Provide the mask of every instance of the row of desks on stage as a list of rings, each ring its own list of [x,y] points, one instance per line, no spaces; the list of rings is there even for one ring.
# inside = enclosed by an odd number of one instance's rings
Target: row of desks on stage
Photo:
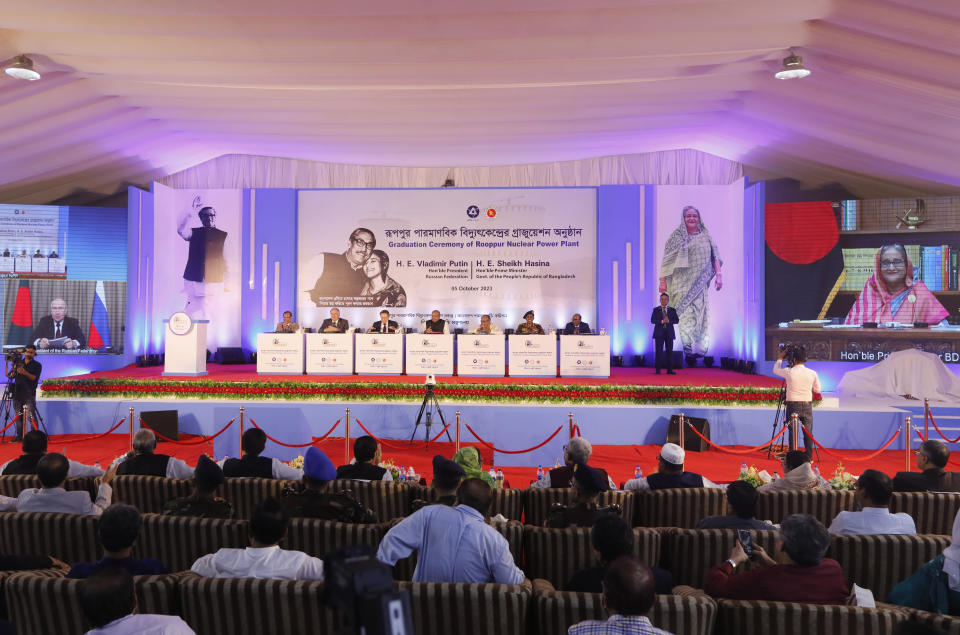
[[[537,335],[489,335],[326,333],[261,333],[257,340],[257,372],[263,374],[305,374],[416,375],[454,375],[454,359],[460,376],[505,376],[508,364],[511,376],[556,376],[558,366],[562,377],[610,377],[610,338],[606,335],[559,335]]]

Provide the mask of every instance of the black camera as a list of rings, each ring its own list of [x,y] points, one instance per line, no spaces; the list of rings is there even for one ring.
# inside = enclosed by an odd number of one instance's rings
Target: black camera
[[[377,560],[371,547],[366,544],[338,549],[326,554],[323,558],[325,573],[324,600],[328,607],[343,610],[347,624],[346,633],[373,635],[409,635],[414,633],[409,595],[406,590],[396,590],[391,569]]]
[[[21,348],[7,350],[4,354],[5,360],[14,364],[14,365],[22,363],[24,362],[23,355],[24,350],[25,349]]]
[[[805,349],[803,346],[791,343],[780,343],[779,346],[780,350],[784,353],[784,360],[791,366],[799,362],[801,363],[806,361]]]

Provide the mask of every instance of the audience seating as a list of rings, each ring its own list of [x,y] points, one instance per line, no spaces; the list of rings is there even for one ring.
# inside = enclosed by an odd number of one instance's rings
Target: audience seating
[[[592,549],[590,528],[551,529],[542,527],[526,526],[523,531],[524,561],[524,568],[528,578],[533,579],[539,578],[548,581],[557,588],[562,588],[576,571],[597,564]],[[648,564],[655,565],[659,562],[661,537],[658,531],[647,528],[634,528],[634,554]],[[516,558],[518,564],[522,561]]]
[[[918,534],[935,534],[951,536],[952,532],[953,521],[960,508],[960,493],[904,492],[895,492],[890,503],[890,512],[906,512],[914,518]]]
[[[412,493],[420,487],[412,484],[379,481],[363,481],[338,479],[330,482],[330,489],[335,492],[346,490],[352,491],[357,500],[362,503],[376,514],[378,521],[384,522],[409,515],[411,510]]]
[[[38,488],[41,486],[39,479],[34,475],[6,475],[0,477],[0,495],[15,498],[25,489]],[[95,500],[95,496],[97,488],[96,479],[93,477],[81,477],[77,478],[68,478],[63,489],[70,491],[88,491],[91,495],[91,500]]]
[[[778,524],[787,516],[798,513],[808,514],[813,516],[827,527],[840,511],[853,510],[854,495],[853,491],[822,490],[789,490],[787,491],[761,492],[758,500],[757,513],[756,517]]]
[[[101,557],[97,531],[99,519],[94,516],[56,513],[50,512],[11,512],[0,514],[0,551],[3,555],[36,554],[48,555],[68,563],[96,560]]]
[[[530,603],[531,593],[526,587],[497,584],[429,583],[399,582],[397,588],[409,591],[415,633],[419,635],[449,635],[453,633],[460,635],[525,635],[527,628],[527,613]]]
[[[726,560],[738,538],[738,531],[734,529],[670,529],[665,531],[661,537],[661,553],[660,566],[671,571],[675,585],[688,585],[699,588],[703,586],[707,571],[714,566]],[[774,548],[778,533],[774,531],[751,531],[753,541],[770,554],[774,554]],[[750,567],[749,562],[745,569]]]
[[[635,493],[634,515],[624,517],[628,519],[633,518],[633,524],[637,526],[694,528],[702,518],[712,515],[722,515],[726,512],[725,491],[718,488],[680,488],[676,489],[650,490]]]
[[[279,498],[281,492],[284,487],[296,483],[294,481],[266,478],[226,478],[217,491],[217,495],[231,503],[234,519],[248,519],[254,507],[261,501],[270,497]]]
[[[715,635],[809,635],[813,633],[820,635],[883,634],[893,633],[897,624],[907,619],[906,614],[900,610],[884,608],[869,608],[841,605],[822,605],[784,602],[727,600],[717,599],[718,617]]]
[[[573,497],[573,488],[532,488],[524,491],[523,502],[524,523],[528,525],[543,526],[546,522],[551,506],[557,503],[568,505],[572,503]],[[616,504],[622,508],[622,517],[629,522],[634,512],[634,497],[630,492],[606,491],[601,494],[598,500],[599,506],[606,506]]]
[[[144,514],[140,536],[134,547],[133,556],[139,558],[149,557],[161,560],[171,572],[188,570],[196,559],[206,554],[215,552],[220,548],[240,548],[249,546],[249,534],[246,520],[213,519],[192,517],[166,516],[155,514]]]
[[[115,477],[112,482],[113,494],[112,501],[125,503],[135,506],[143,513],[162,513],[165,503],[170,500],[187,496],[192,493],[193,487],[191,479],[177,479],[154,476],[130,475],[121,475]]]
[[[490,517],[500,514],[510,520],[522,521],[523,503],[526,490],[506,488],[493,488],[493,498],[489,512]],[[433,501],[437,498],[433,488],[425,486],[419,486],[413,490],[411,500],[418,499]]]

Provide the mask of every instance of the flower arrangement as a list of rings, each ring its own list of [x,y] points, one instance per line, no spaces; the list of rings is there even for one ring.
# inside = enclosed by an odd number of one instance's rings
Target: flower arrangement
[[[744,481],[756,488],[771,482],[773,480],[765,470],[758,470],[755,466],[751,466],[746,470],[741,470],[738,480]]]
[[[399,482],[399,468],[392,459],[387,458],[383,458],[379,464],[379,466],[386,469],[391,472],[392,477],[394,482]]]
[[[856,478],[848,472],[844,470],[842,463],[838,463],[833,476],[828,481],[832,489],[837,490],[853,490],[856,486]]]
[[[296,469],[303,469],[304,458],[303,455],[298,455],[297,457],[289,461],[287,464]]]

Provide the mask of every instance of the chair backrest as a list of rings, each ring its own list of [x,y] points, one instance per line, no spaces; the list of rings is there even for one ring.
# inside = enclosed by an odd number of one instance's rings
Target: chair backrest
[[[951,542],[951,536],[921,535],[833,535],[827,556],[837,560],[847,575],[849,581],[872,590],[877,601],[885,601],[894,586],[914,573],[925,563],[941,553]]]
[[[905,607],[896,607],[905,613],[909,619],[931,627],[950,635],[960,635],[960,618],[948,615],[943,615],[931,612]]]
[[[244,520],[232,520],[209,518],[166,516],[155,514],[145,514],[139,539],[134,546],[134,556],[139,558],[148,557],[157,559],[164,563],[169,571],[174,572],[188,570],[196,559],[204,555],[215,552],[221,548],[241,548],[249,546],[248,522]]]
[[[0,477],[0,495],[16,498],[23,489],[40,488],[40,480],[34,475],[5,475]],[[78,477],[76,478],[68,478],[64,485],[64,489],[68,491],[88,491],[91,496],[91,500],[95,500],[96,488],[94,477]]]
[[[233,635],[261,635],[269,633],[339,633],[344,624],[342,615],[326,607],[323,598],[323,582],[248,578],[230,579],[205,578],[191,574],[183,577],[180,582],[181,615],[196,633],[229,633]]]
[[[226,478],[223,484],[218,487],[217,494],[229,502],[232,506],[233,518],[240,519],[249,519],[255,506],[260,502],[270,497],[279,498],[281,490],[286,486],[295,483],[291,481],[268,478]]]
[[[523,534],[524,552],[524,569],[529,579],[541,578],[548,580],[557,588],[562,588],[577,570],[597,565],[592,549],[591,528],[577,528],[555,529],[541,527],[525,526]],[[650,565],[658,564],[660,557],[660,533],[652,529],[644,528],[634,528],[634,554]]]
[[[637,492],[635,496],[633,522],[636,526],[694,528],[703,517],[724,514],[726,507],[724,490],[717,488],[672,488]]]
[[[488,515],[492,517],[501,514],[509,520],[522,520],[524,490],[515,488],[493,488],[493,498]],[[428,486],[411,486],[411,501],[418,498],[430,502],[436,500],[436,492]]]
[[[5,579],[4,589],[10,620],[16,626],[18,635],[47,635],[54,633],[61,635],[83,634],[86,630],[86,622],[79,601],[79,591],[83,581],[65,578],[60,575],[36,575],[30,572],[23,572],[12,575]],[[134,581],[139,613],[176,615],[178,610],[177,593],[177,576],[163,575],[159,576],[135,576]]]
[[[375,552],[389,525],[388,523],[370,524],[360,524],[346,523],[328,520],[301,518],[292,518],[286,537],[281,543],[281,548],[301,551],[315,557],[321,558],[327,553],[335,549],[348,546],[369,545]]]
[[[770,521],[776,524],[781,523],[784,518],[790,515],[799,513],[810,514],[827,527],[840,511],[853,509],[854,491],[824,490],[816,490],[791,490],[767,492],[760,492],[757,507],[757,518]]]
[[[543,526],[548,518],[550,509],[553,504],[559,503],[567,505],[573,503],[573,488],[530,488],[523,491],[523,503],[524,525]],[[602,493],[598,499],[598,505],[605,506],[616,504],[621,507],[623,519],[630,521],[634,514],[634,496],[630,493],[610,490]]]
[[[384,522],[397,518],[408,516],[411,511],[411,496],[414,486],[400,483],[380,481],[362,481],[343,479],[337,479],[330,482],[329,488],[331,492],[350,490],[360,502],[375,513],[378,521]]]
[[[738,529],[674,529],[661,533],[661,566],[671,571],[675,585],[687,585],[699,588],[703,587],[707,571],[714,566],[725,561],[738,538]],[[769,554],[773,554],[776,540],[780,532],[751,530],[752,540]],[[752,566],[748,564],[744,569],[748,569]]]
[[[431,583],[399,582],[397,588],[409,591],[414,624],[418,635],[449,635],[454,632],[460,635],[525,635],[528,609],[530,602],[530,592],[522,587],[499,584]]]
[[[565,592],[554,591],[543,593],[539,592],[534,595],[535,620],[538,626],[537,633],[543,635],[564,634],[571,625],[587,620],[604,620],[609,616],[603,607],[601,594]],[[707,595],[682,596],[678,595],[657,595],[653,606],[647,616],[655,627],[677,635],[710,635],[713,631],[717,610],[717,604]]]
[[[766,601],[718,600],[718,633],[744,635],[768,635],[772,633],[779,635],[849,635],[855,633],[892,633],[899,622],[904,621],[905,615],[901,610],[885,608],[866,608],[857,606],[808,604]]]
[[[192,492],[193,487],[191,479],[173,479],[156,476],[132,475],[121,475],[115,477],[112,483],[113,493],[112,501],[126,503],[136,507],[143,513],[161,513],[167,501],[187,496]]]
[[[100,558],[100,548],[98,538],[98,517],[86,515],[45,512],[13,512],[0,514],[0,553],[7,555],[29,554],[48,555],[69,563],[94,561]]]
[[[918,534],[928,534],[951,535],[953,521],[960,507],[960,493],[904,492],[895,492],[890,503],[890,512],[906,512],[914,518]]]

